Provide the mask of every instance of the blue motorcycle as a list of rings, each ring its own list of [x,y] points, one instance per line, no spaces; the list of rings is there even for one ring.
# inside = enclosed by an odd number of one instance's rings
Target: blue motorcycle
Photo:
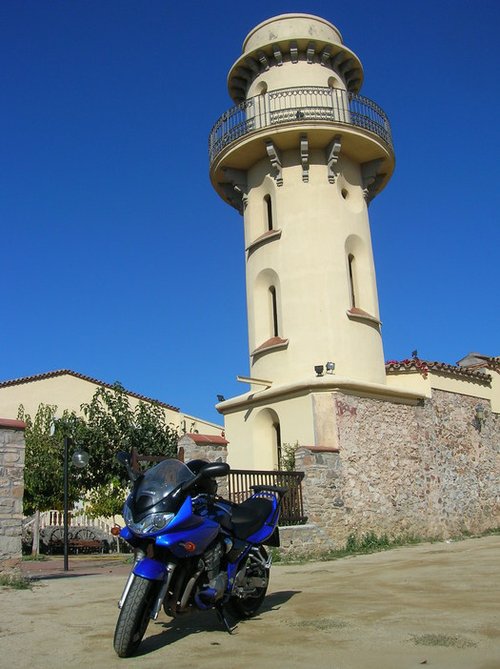
[[[217,477],[225,476],[231,471],[227,463],[208,463],[202,460],[194,460],[186,464],[176,459],[165,459],[141,475],[132,470],[129,456],[121,451],[117,457],[127,468],[133,487],[124,507],[123,514],[126,525],[119,533],[134,549],[134,564],[119,603],[120,612],[114,635],[114,648],[119,657],[128,657],[136,651],[145,633],[150,619],[156,620],[162,607],[168,616],[176,617],[194,610],[215,610],[226,630],[232,632],[225,612],[238,619],[253,616],[262,604],[268,587],[271,560],[264,546],[279,546],[278,523],[281,501],[286,489],[270,486],[254,486],[252,496],[238,505],[217,496]]]

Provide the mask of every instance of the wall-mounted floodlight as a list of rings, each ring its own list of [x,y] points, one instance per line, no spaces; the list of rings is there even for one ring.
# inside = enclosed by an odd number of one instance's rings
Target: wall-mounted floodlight
[[[481,431],[483,425],[486,419],[484,406],[482,404],[478,404],[475,408],[475,420],[478,431]]]
[[[325,367],[326,365],[326,373],[330,374],[334,374],[333,373],[335,369],[335,363],[331,361],[327,361]]]
[[[324,366],[322,365],[315,365],[314,368],[314,370],[316,374],[318,377],[323,376],[324,370]]]

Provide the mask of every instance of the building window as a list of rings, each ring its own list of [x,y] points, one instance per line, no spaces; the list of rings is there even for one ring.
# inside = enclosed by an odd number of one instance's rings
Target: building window
[[[270,296],[271,318],[271,323],[272,331],[271,336],[275,337],[279,337],[278,315],[277,298],[276,290],[275,286],[270,286],[269,291]]]
[[[282,471],[282,451],[281,432],[280,423],[276,421],[273,425],[275,436],[275,445],[277,457],[277,469]]]
[[[268,232],[274,230],[273,221],[272,202],[271,197],[269,194],[264,197],[265,211],[267,227]]]
[[[350,294],[351,308],[355,308],[357,306],[357,291],[355,269],[355,259],[353,255],[349,253],[348,258],[349,286],[350,290]]]

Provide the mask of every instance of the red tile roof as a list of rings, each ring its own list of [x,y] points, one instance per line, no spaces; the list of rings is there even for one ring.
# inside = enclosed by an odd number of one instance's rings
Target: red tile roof
[[[471,369],[486,368],[500,372],[500,357],[494,357],[485,355],[478,353],[472,352],[457,362],[457,365]]]
[[[26,426],[25,422],[18,420],[12,419],[0,418],[0,428],[20,430],[24,430]]]
[[[72,376],[105,388],[113,389],[113,385],[82,374],[77,373],[71,370],[63,369],[65,370],[58,370],[36,375],[29,376],[0,382],[0,388],[24,384],[66,375]],[[149,403],[153,403],[173,411],[179,412],[179,408],[155,399],[124,389],[125,393],[130,396]]]
[[[226,445],[229,443],[223,436],[215,435],[210,435],[195,433],[187,433],[186,436],[190,437],[195,443],[200,444]]]
[[[386,371],[388,374],[406,372],[419,372],[426,378],[429,372],[435,372],[442,373],[447,375],[478,379],[489,383],[493,377],[484,371],[484,366],[480,369],[473,369],[456,365],[452,365],[436,361],[429,361],[416,358],[411,358],[400,361],[392,360],[386,362]]]

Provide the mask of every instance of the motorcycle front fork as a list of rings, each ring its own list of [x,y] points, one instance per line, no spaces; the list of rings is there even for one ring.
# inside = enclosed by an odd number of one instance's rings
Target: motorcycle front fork
[[[168,591],[176,566],[174,563],[167,563],[166,568],[166,577],[161,586],[150,614],[151,619],[156,620],[161,609],[163,601]],[[140,561],[146,554],[142,551],[136,549],[134,565],[125,585],[122,595],[118,603],[118,608],[122,608],[136,577],[133,570],[136,563]]]
[[[133,582],[135,579],[134,569],[137,563],[146,556],[146,552],[139,548],[134,548],[134,561],[131,572],[128,578],[126,583],[121,597],[118,603],[118,608],[121,609],[127,597]]]

